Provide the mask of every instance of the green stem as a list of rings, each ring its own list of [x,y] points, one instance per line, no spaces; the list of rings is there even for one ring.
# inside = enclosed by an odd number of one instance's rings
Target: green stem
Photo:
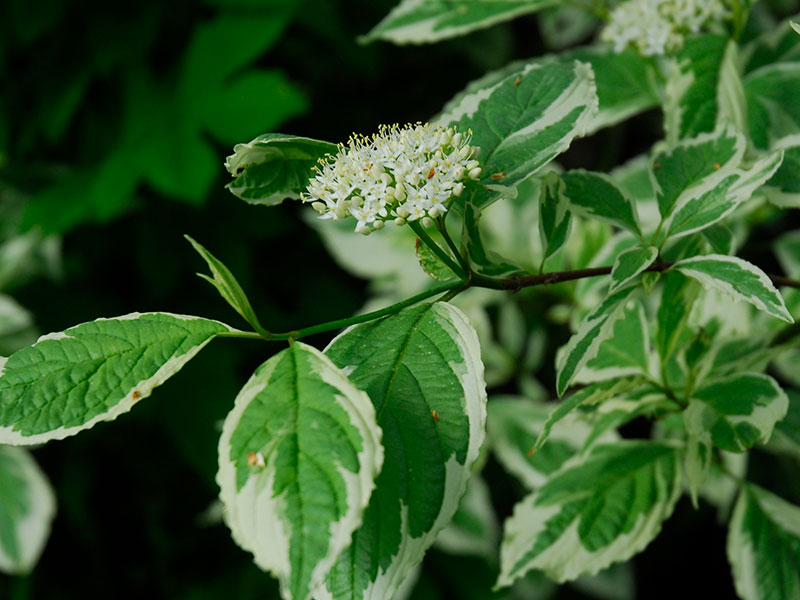
[[[216,335],[216,337],[223,338],[251,339],[260,340],[270,340],[273,334],[265,331],[264,334],[253,332],[235,330],[233,331],[223,332]]]
[[[458,264],[437,244],[433,240],[424,229],[419,221],[409,221],[408,224],[421,241],[426,244],[433,253],[454,273],[462,279],[466,274]]]
[[[446,229],[444,218],[440,217],[436,219],[436,225],[445,241],[453,254],[458,260],[465,274],[470,272],[471,269],[468,260],[464,257]]]
[[[296,340],[307,336],[326,332],[377,319],[394,313],[428,298],[465,286],[465,280],[455,280],[425,291],[402,301],[378,310],[344,319],[324,323],[293,331],[282,333],[271,333],[268,340]]]

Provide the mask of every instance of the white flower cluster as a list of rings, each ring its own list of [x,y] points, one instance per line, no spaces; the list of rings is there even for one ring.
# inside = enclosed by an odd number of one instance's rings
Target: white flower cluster
[[[424,226],[432,226],[432,220],[445,213],[450,200],[462,193],[466,180],[480,178],[481,170],[475,157],[477,149],[469,145],[472,136],[458,132],[454,128],[419,124],[402,126],[383,126],[378,133],[369,138],[354,135],[334,156],[330,155],[321,160],[301,199],[310,203],[325,218],[337,220],[353,216],[357,222],[355,232],[366,234],[383,227],[387,220],[399,225],[421,219]]]
[[[711,23],[723,21],[729,17],[729,13],[721,0],[627,0],[616,7],[611,14],[609,22],[602,34],[602,39],[613,43],[617,52],[624,50],[628,45],[632,45],[644,56],[661,55],[675,51],[682,46],[684,36],[688,33],[696,33]]]

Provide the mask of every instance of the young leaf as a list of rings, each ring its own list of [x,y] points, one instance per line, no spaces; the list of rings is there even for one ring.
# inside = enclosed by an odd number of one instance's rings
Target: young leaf
[[[507,277],[513,274],[523,273],[522,269],[518,266],[509,262],[486,247],[482,240],[481,233],[479,226],[482,210],[470,201],[464,204],[464,210],[461,244],[465,254],[469,257],[470,262],[477,266],[478,272],[487,276],[502,277]]]
[[[732,568],[734,582],[738,595],[744,600],[789,600],[800,596],[800,508],[753,484],[746,484],[742,488],[731,519],[727,544],[727,555]]]
[[[741,162],[746,145],[745,137],[729,127],[681,141],[679,144],[655,155],[652,163],[651,178],[656,194],[660,213],[664,219],[668,218],[679,200],[685,205],[688,197],[695,195],[695,186],[702,186],[702,192],[707,191],[732,174]]]
[[[669,218],[665,219],[662,226],[667,238],[680,237],[700,231],[724,218],[734,210],[743,202],[749,199],[754,192],[774,175],[783,161],[783,151],[777,151],[759,160],[748,170],[735,170],[720,181],[706,181],[703,185],[694,186],[689,194],[682,194],[676,202]]]
[[[184,366],[195,354],[217,335],[234,330],[221,322],[196,317],[163,313],[132,313],[121,317],[97,320],[41,337],[36,343],[0,360],[0,443],[17,445],[36,444],[73,435],[102,421],[111,420],[126,412]]]
[[[261,325],[245,293],[234,276],[227,267],[190,236],[184,236],[207,263],[211,271],[213,279],[203,274],[197,274],[213,285],[224,299],[257,331],[261,333],[267,333]]]
[[[226,158],[225,167],[235,179],[225,186],[236,196],[250,203],[271,206],[279,204],[286,198],[299,199],[309,180],[315,174],[312,170],[318,160],[328,154],[337,152],[336,144],[302,137],[273,133],[259,135],[249,143],[234,145],[234,153]]]
[[[384,464],[360,528],[353,533],[351,546],[340,555],[317,598],[390,600],[399,586],[455,513],[483,439],[486,416],[486,394],[477,336],[462,312],[447,303],[439,302],[416,306],[382,319],[352,327],[332,341],[326,352],[333,362],[349,373],[350,380],[369,395],[376,409],[378,423],[383,430]]]
[[[707,34],[687,38],[682,48],[676,56],[668,77],[666,88],[665,115],[665,128],[668,140],[674,141],[711,131],[726,122],[731,122],[740,130],[744,131],[746,109],[743,88],[738,69],[737,45],[727,35]]]
[[[259,367],[238,395],[233,408],[226,418],[219,444],[219,471],[217,477],[226,520],[236,542],[243,548],[253,553],[255,564],[279,577],[283,598],[306,600],[314,594],[341,550],[349,544],[351,534],[359,525],[382,463],[383,451],[373,406],[368,396],[356,388],[324,354],[300,342],[295,342]]]
[[[680,494],[680,474],[677,449],[663,444],[646,441],[623,441],[595,446],[587,455],[579,455],[567,463],[540,488],[518,503],[511,518],[506,521],[504,538],[501,548],[501,571],[497,586],[507,586],[531,569],[543,570],[551,579],[561,582],[596,573],[614,562],[626,560],[643,549],[658,533],[662,523],[671,513]]]
[[[436,0],[402,0],[387,16],[366,35],[359,40],[364,43],[379,40],[389,41],[396,44],[415,44],[428,43],[463,35],[475,30],[485,28],[521,15],[535,12],[558,3],[556,0],[474,0],[462,3],[449,3]]]
[[[436,118],[437,125],[457,126],[460,131],[472,130],[472,145],[481,148],[479,157],[482,170],[481,182],[485,185],[501,184],[505,186],[514,186],[532,175],[566,149],[574,138],[584,134],[587,125],[597,110],[597,97],[591,66],[577,61],[571,64],[542,64],[532,63],[500,80],[461,95],[457,101],[449,104],[447,111]]]
[[[13,575],[25,574],[31,571],[37,562],[49,535],[51,522],[56,510],[55,496],[49,482],[29,452],[23,449],[10,446],[0,445],[0,571]]]
[[[782,139],[775,146],[775,150],[783,150],[784,158],[779,168],[767,182],[761,190],[771,203],[782,208],[800,208],[800,133]]]
[[[635,206],[631,198],[606,174],[580,170],[574,170],[563,174],[561,177],[566,186],[565,194],[572,207],[581,212],[626,229],[641,238],[641,232]]]
[[[623,252],[616,257],[611,274],[611,280],[609,292],[612,293],[624,287],[628,284],[654,262],[658,256],[658,249],[653,246],[636,246]]]
[[[752,447],[759,442],[764,443],[768,441],[776,423],[785,416],[788,408],[788,398],[775,380],[767,375],[756,373],[739,373],[709,383],[692,393],[692,402],[683,415],[688,431],[699,431],[703,429],[710,431],[710,440],[719,448],[733,452],[742,452]]]
[[[569,234],[571,223],[571,213],[569,209],[569,202],[565,194],[565,184],[557,174],[549,173],[543,178],[539,203],[539,231],[542,244],[543,254],[542,264],[562,248],[566,242]]]
[[[671,268],[699,281],[704,287],[722,292],[738,300],[744,300],[773,316],[789,322],[794,322],[780,294],[766,274],[754,265],[741,259],[729,256],[712,254],[680,260]]]
[[[562,349],[557,359],[556,370],[556,385],[558,396],[562,395],[570,383],[587,362],[596,356],[601,343],[611,335],[614,324],[622,316],[625,305],[634,288],[627,288],[608,296],[593,310],[586,315],[580,324],[577,331]]]
[[[446,265],[440,259],[427,245],[417,238],[415,246],[417,259],[422,270],[433,279],[440,281],[446,281],[455,277],[453,271]]]
[[[493,397],[488,404],[487,434],[494,454],[505,470],[519,479],[527,489],[537,489],[570,458],[580,450],[591,430],[589,423],[579,419],[573,411],[555,423],[549,423],[547,441],[540,449],[536,449],[536,440],[543,434],[543,427],[548,417],[549,409],[547,405],[518,397]],[[604,441],[616,441],[616,436],[607,435]]]

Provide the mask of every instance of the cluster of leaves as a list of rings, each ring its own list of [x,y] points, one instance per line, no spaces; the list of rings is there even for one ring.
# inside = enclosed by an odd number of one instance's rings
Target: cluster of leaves
[[[415,568],[434,541],[447,551],[478,554],[492,563],[505,598],[527,598],[533,569],[558,582],[579,580],[632,557],[653,540],[685,491],[696,505],[702,497],[728,518],[728,556],[741,598],[794,598],[800,591],[800,507],[756,484],[747,468],[748,451],[756,447],[800,457],[797,327],[800,293],[780,294],[775,284],[797,284],[737,257],[753,227],[775,219],[782,209],[800,207],[796,153],[800,150],[800,119],[795,106],[800,38],[785,21],[776,31],[758,32],[758,19],[751,19],[748,31],[691,36],[677,55],[656,62],[598,44],[507,66],[468,85],[432,121],[472,132],[472,144],[481,148],[482,181],[457,200],[436,231],[388,229],[366,239],[318,224],[334,256],[355,273],[373,279],[382,304],[400,302],[348,319],[280,334],[265,329],[230,270],[196,242],[192,243],[211,268],[209,280],[254,330],[243,332],[219,321],[169,313],[138,313],[86,323],[46,337],[0,361],[0,443],[23,445],[61,439],[128,411],[216,337],[288,340],[290,345],[262,364],[241,390],[222,428],[218,477],[226,522],[238,544],[253,553],[256,564],[278,577],[284,598],[403,598],[413,589]],[[253,203],[272,205],[300,195],[318,158],[336,148],[326,141],[267,133],[237,148],[228,161],[231,192]],[[550,1],[446,3],[406,0],[368,36],[398,42],[433,42],[548,6]],[[608,173],[560,169],[553,161],[574,141],[656,106],[664,110],[664,138],[649,151]],[[481,471],[485,428],[489,452],[527,491],[505,523],[498,564],[494,546],[497,524]],[[550,403],[544,347],[547,321],[568,323],[574,333],[556,354],[553,389],[561,402]],[[800,277],[800,237],[791,231],[775,241],[773,252],[787,277]],[[579,279],[559,286],[545,316],[529,315],[523,307],[540,299],[539,285]],[[349,325],[322,353],[297,339]],[[21,528],[20,511],[10,514],[0,546],[8,556]],[[649,436],[624,440],[619,429],[640,420],[653,424]],[[520,395],[487,397],[485,386],[509,385],[515,378]],[[486,325],[496,310],[497,332]],[[447,301],[419,302],[446,293]]]

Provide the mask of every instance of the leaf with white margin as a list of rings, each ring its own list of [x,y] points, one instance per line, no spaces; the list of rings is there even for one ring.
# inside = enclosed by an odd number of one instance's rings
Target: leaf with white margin
[[[729,533],[727,543],[727,555],[732,568],[733,578],[737,593],[744,600],[792,600],[800,597],[800,508],[758,486],[749,483],[743,486],[729,525]]]
[[[747,74],[763,66],[782,62],[800,62],[800,39],[793,30],[794,24],[791,19],[786,19],[776,26],[769,28],[754,39],[742,46],[741,55],[741,63],[743,67],[743,72]]]
[[[603,381],[581,388],[562,401],[553,408],[545,421],[537,438],[531,449],[534,453],[540,450],[548,438],[553,427],[579,407],[585,405],[602,404],[618,395],[625,394],[641,387],[642,381],[635,378],[623,378],[623,379]]]
[[[658,256],[658,249],[653,246],[636,246],[619,254],[615,260],[611,274],[611,283],[608,291],[612,293],[620,289],[628,284],[654,262]]]
[[[759,442],[764,443],[768,441],[776,423],[786,415],[788,408],[788,399],[786,394],[772,377],[759,373],[738,373],[706,384],[691,394],[692,400],[700,403],[693,408],[691,403],[684,416],[687,430],[697,430],[704,429],[710,432],[710,441],[719,448],[732,452],[744,452]]]
[[[737,300],[744,300],[752,304],[757,308],[775,317],[791,323],[795,321],[786,308],[784,300],[767,275],[753,264],[732,256],[710,254],[681,260],[673,264],[672,269],[680,272],[699,281],[705,288],[719,291],[728,295]]]
[[[32,456],[27,450],[10,446],[0,445],[0,571],[15,575],[28,573],[33,569],[43,551],[50,532],[50,526],[56,510],[55,496],[49,481]]]
[[[733,173],[740,166],[746,146],[746,138],[731,127],[727,127],[713,132],[701,134],[696,137],[683,140],[678,144],[655,154],[651,166],[650,176],[657,198],[659,211],[663,218],[668,218],[677,204],[686,204],[686,198],[696,196],[695,187],[702,186],[702,191],[709,190]]]
[[[693,187],[691,194],[682,194],[676,202],[670,217],[665,220],[662,226],[667,238],[675,238],[698,232],[721,220],[731,213],[743,202],[750,199],[754,192],[775,175],[782,163],[784,156],[783,150],[770,154],[755,162],[750,169],[744,170],[736,169],[720,181],[712,181]]]
[[[561,176],[566,185],[565,193],[572,207],[583,213],[626,229],[641,238],[641,233],[638,216],[635,205],[631,197],[614,181],[607,174],[588,171],[580,169],[567,172]]]
[[[536,440],[541,436],[550,413],[550,406],[524,398],[500,396],[491,398],[488,404],[487,434],[493,453],[506,471],[516,477],[529,490],[538,488],[569,459],[579,451],[592,429],[588,421],[579,417],[576,412],[570,412],[548,428],[547,442],[537,449]],[[610,431],[600,441],[617,441],[617,436]]]
[[[570,460],[541,487],[518,503],[511,518],[506,521],[504,540],[501,547],[501,570],[497,587],[507,586],[531,569],[539,569],[556,581],[561,582],[596,573],[614,562],[624,561],[645,548],[658,533],[664,520],[669,517],[680,494],[680,474],[678,450],[668,445],[646,441],[622,441],[594,446],[590,452]]]
[[[684,456],[684,470],[691,499],[694,507],[698,509],[698,492],[709,477],[712,463],[712,445],[711,432],[706,422],[707,407],[703,402],[696,400],[690,400],[688,405],[683,412],[683,418],[687,433],[686,446]]]
[[[757,149],[770,149],[777,142],[788,135],[800,134],[800,105],[793,100],[800,95],[800,62],[769,64],[747,75],[744,81],[748,110],[747,114],[750,138]]]
[[[260,366],[242,389],[225,421],[219,444],[219,470],[217,476],[221,499],[225,507],[225,519],[238,545],[254,554],[255,564],[279,577],[282,597],[288,600],[305,600],[314,594],[338,555],[349,543],[352,532],[359,526],[383,460],[383,449],[372,403],[367,395],[356,388],[325,354],[300,342],[295,342]]]
[[[668,140],[674,142],[680,139],[711,131],[727,122],[733,123],[739,131],[744,131],[746,127],[746,110],[744,92],[739,71],[737,44],[726,35],[707,34],[687,38],[683,46],[675,57],[675,62],[670,65],[665,92],[665,128]]]
[[[562,179],[555,173],[549,173],[543,178],[539,200],[539,232],[542,245],[543,265],[546,260],[558,252],[566,243],[571,227],[571,213],[569,209],[569,202],[565,194],[565,185]]]
[[[450,522],[464,492],[484,437],[486,417],[486,393],[477,335],[462,312],[450,304],[439,302],[415,306],[388,317],[351,327],[334,339],[325,351],[332,361],[346,371],[351,381],[368,394],[376,408],[377,420],[383,431],[384,464],[360,528],[354,532],[351,546],[342,553],[315,598],[389,600],[444,527]]]
[[[132,313],[121,317],[96,320],[78,325],[63,332],[44,335],[34,344],[16,352],[6,359],[0,359],[0,442],[15,445],[40,444],[50,440],[61,439],[123,414],[179,370],[214,337],[236,330],[220,322],[197,317],[164,313]]]
[[[584,134],[587,126],[597,111],[598,102],[593,73],[590,65],[576,61],[569,64],[550,63],[546,64],[532,63],[500,80],[462,95],[434,120],[435,124],[457,127],[461,131],[472,130],[472,145],[480,148],[479,158],[482,170],[481,181],[484,185],[501,184],[505,186],[514,186],[531,176],[556,156],[567,149],[574,138]]]
[[[774,150],[783,150],[784,159],[780,166],[771,178],[766,182],[761,191],[773,205],[783,208],[800,208],[800,133],[782,139],[774,145]]]
[[[471,0],[467,2],[442,2],[438,0],[402,0],[387,16],[366,35],[359,39],[363,43],[379,40],[383,40],[398,44],[418,44],[429,43],[459,36],[506,21],[518,16],[535,12],[549,6],[558,5],[558,0]]]
[[[650,340],[647,320],[641,302],[631,299],[626,305],[621,316],[614,325],[610,337],[601,343],[596,356],[587,362],[583,369],[576,375],[575,382],[588,383],[635,375],[649,375]]]
[[[439,534],[435,541],[434,547],[450,554],[482,556],[492,561],[495,559],[500,532],[496,514],[491,502],[488,486],[482,477],[476,474],[469,480],[466,491],[452,520]]]
[[[249,203],[270,206],[278,205],[286,198],[299,199],[313,174],[312,167],[316,166],[318,160],[328,154],[335,154],[338,150],[336,145],[328,142],[297,136],[274,133],[268,133],[259,136],[247,143],[234,145],[234,153],[226,158],[225,167],[235,179],[226,186],[233,194]]]
[[[595,357],[602,342],[612,334],[615,322],[622,317],[624,308],[627,300],[635,288],[629,287],[608,296],[586,315],[566,345],[560,349],[556,362],[556,384],[557,392],[560,397],[587,362]]]

